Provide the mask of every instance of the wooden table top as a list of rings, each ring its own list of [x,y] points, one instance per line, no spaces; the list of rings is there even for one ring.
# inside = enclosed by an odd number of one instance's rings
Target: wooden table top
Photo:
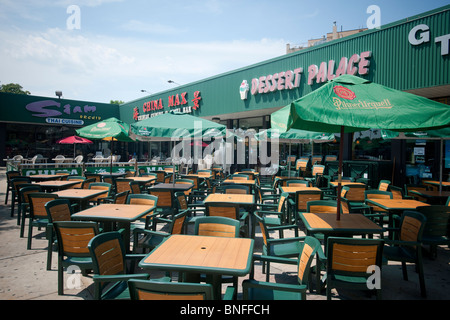
[[[254,180],[235,179],[226,179],[221,183],[238,184],[242,184],[255,185],[256,181]]]
[[[182,191],[186,191],[192,188],[193,188],[194,185],[192,184],[185,184],[177,183],[179,184],[167,183],[159,183],[150,188],[149,189],[149,190],[154,189],[170,189]]]
[[[204,236],[190,235],[172,235],[139,263],[139,267],[147,268],[170,270],[190,271],[225,274],[240,276],[247,275],[250,271],[253,252],[254,240],[247,238],[235,238]]]
[[[280,188],[282,192],[295,193],[300,190],[313,191],[321,191],[319,188],[315,187],[302,187],[304,186],[298,187],[298,186],[296,187],[280,186]]]
[[[243,204],[253,204],[254,202],[254,195],[248,194],[227,194],[213,193],[215,194],[210,194],[204,199],[204,203],[211,202],[229,202]]]
[[[414,209],[418,207],[419,206],[426,206],[430,205],[420,201],[408,199],[366,199],[366,203],[371,203],[380,207],[386,210],[403,210]]]
[[[424,180],[423,183],[426,184],[430,184],[435,186],[439,186],[440,184],[440,182],[439,181],[429,180]],[[450,186],[450,182],[448,181],[442,181],[442,186],[446,186],[446,187]]]
[[[95,206],[79,212],[72,215],[73,218],[77,220],[97,220],[108,221],[113,220],[122,221],[135,221],[155,208],[155,206],[145,205],[117,204],[100,204],[102,205]]]
[[[40,181],[47,180],[45,181],[52,180],[58,180],[65,176],[66,175],[48,174],[37,174],[35,175],[31,175],[29,176],[31,180],[36,181]]]
[[[302,220],[305,222],[305,226],[311,231],[317,231],[324,232],[329,231],[357,233],[378,233],[384,231],[381,227],[363,215],[361,214],[341,214],[339,222],[336,218],[336,214],[326,213],[300,213]]]
[[[156,180],[158,178],[151,176],[147,176],[149,177],[128,177],[123,179],[129,179],[138,182],[146,183],[149,182]],[[116,179],[118,180],[122,179],[120,178]]]
[[[61,191],[53,192],[53,193],[58,195],[58,196],[62,198],[73,199],[87,199],[95,197],[99,195],[105,194],[109,191],[104,190],[92,189],[66,189]]]
[[[70,181],[64,180],[66,181],[55,180],[51,180],[49,181],[44,181],[34,182],[35,184],[43,186],[55,187],[66,186],[70,186],[75,185],[80,183],[80,181]]]
[[[341,186],[350,185],[365,185],[364,183],[358,182],[341,182]],[[329,182],[333,187],[337,187],[338,186],[338,182],[336,181],[332,181],[334,182]]]
[[[415,194],[423,196],[429,198],[437,197],[446,198],[450,197],[450,191],[429,190],[409,190],[409,192]]]

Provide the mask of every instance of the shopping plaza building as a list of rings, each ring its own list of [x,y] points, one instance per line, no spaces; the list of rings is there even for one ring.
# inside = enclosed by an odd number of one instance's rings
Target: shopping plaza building
[[[141,98],[118,105],[44,97],[0,93],[0,160],[19,154],[30,157],[38,153],[50,158],[64,151],[65,146],[56,145],[56,140],[74,133],[74,129],[91,124],[110,117],[116,117],[129,124],[172,110],[176,110],[221,123],[231,130],[258,130],[270,128],[270,115],[291,102],[313,91],[329,80],[344,74],[355,75],[386,86],[450,104],[450,5],[373,29],[369,29],[338,39],[327,41],[262,62]],[[343,160],[373,162],[376,168],[386,170],[394,181],[409,176],[438,178],[440,158],[445,158],[444,179],[448,180],[450,168],[450,140],[444,140],[444,155],[441,154],[440,140],[415,139],[411,140],[383,140],[378,129],[342,136],[345,148]],[[135,142],[121,145],[117,151],[122,155],[122,159],[136,155],[140,161],[156,155],[169,156],[170,143],[151,143]],[[337,141],[314,145],[292,145],[290,153],[297,156],[316,154],[338,154],[338,145]],[[105,151],[106,144],[97,142],[93,145],[80,147],[86,161],[98,151]],[[281,160],[288,154],[284,145],[280,151]]]

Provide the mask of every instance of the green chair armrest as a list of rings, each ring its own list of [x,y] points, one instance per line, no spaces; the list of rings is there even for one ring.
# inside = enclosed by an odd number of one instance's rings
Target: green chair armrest
[[[149,279],[150,275],[148,274],[120,274],[118,275],[93,275],[93,278],[92,278],[94,282],[110,282],[127,281],[131,279]]]

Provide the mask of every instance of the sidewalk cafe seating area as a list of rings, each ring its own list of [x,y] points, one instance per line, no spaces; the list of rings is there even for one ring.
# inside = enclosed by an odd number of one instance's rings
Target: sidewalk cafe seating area
[[[383,299],[383,287],[370,290],[365,283],[372,274],[367,267],[387,268],[390,261],[398,261],[402,267],[398,276],[406,281],[408,277],[419,281],[418,296],[427,297],[423,259],[435,259],[441,247],[450,246],[450,195],[448,189],[438,190],[432,180],[416,185],[394,186],[391,181],[384,179],[368,184],[365,180],[342,177],[341,181],[328,175],[327,158],[316,157],[305,159],[290,159],[290,171],[282,168],[268,177],[253,169],[243,169],[227,175],[220,167],[181,172],[171,165],[162,170],[149,171],[136,163],[125,171],[95,172],[88,170],[75,174],[39,174],[24,176],[19,169],[8,171],[4,202],[11,207],[11,218],[16,215],[21,237],[27,237],[29,251],[37,246],[48,246],[47,269],[50,273],[52,256],[57,253],[58,294],[64,296],[63,273],[72,265],[80,266],[83,276],[93,276],[95,299],[171,299],[175,295],[182,298],[259,300],[264,299],[284,299],[305,300],[313,291],[327,299],[340,298],[340,289],[370,291],[376,299]],[[291,266],[295,272],[295,282],[278,284],[277,264]],[[407,273],[410,264],[418,270],[417,279]],[[60,159],[54,158],[60,169],[71,167]],[[45,244],[40,241],[36,230],[45,230]],[[103,269],[116,264],[123,267]],[[338,184],[342,187],[338,198]]]

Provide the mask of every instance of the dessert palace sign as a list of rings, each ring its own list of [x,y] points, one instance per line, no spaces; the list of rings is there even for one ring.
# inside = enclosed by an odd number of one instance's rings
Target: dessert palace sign
[[[372,51],[365,51],[358,54],[353,54],[350,58],[346,57],[342,57],[337,65],[335,60],[321,62],[320,65],[312,64],[307,68],[307,81],[308,85],[323,83],[344,74],[357,75],[366,75],[369,73],[370,59],[372,55]],[[304,71],[302,66],[293,70],[289,70],[276,73],[269,75],[262,76],[252,79],[250,84],[244,79],[240,86],[240,94],[242,100],[247,100],[249,91],[253,95],[270,93],[271,92],[294,89],[299,87],[302,75]]]

